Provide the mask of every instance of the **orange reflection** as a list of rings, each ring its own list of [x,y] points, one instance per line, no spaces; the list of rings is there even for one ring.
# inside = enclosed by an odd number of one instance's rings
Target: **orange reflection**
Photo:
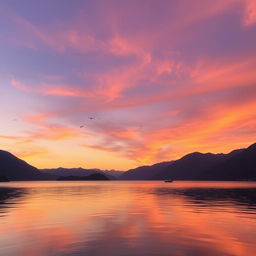
[[[189,255],[193,252],[203,255],[225,255],[248,256],[256,252],[253,236],[256,225],[254,220],[255,216],[246,215],[239,205],[227,203],[220,206],[214,200],[202,201],[191,201],[189,194],[180,194],[176,192],[199,188],[209,190],[210,188],[221,189],[229,190],[236,187],[245,189],[248,184],[230,183],[209,183],[177,182],[170,187],[161,182],[41,182],[27,183],[16,183],[16,186],[25,186],[27,193],[18,202],[17,207],[7,209],[7,215],[0,217],[1,231],[0,244],[15,243],[9,247],[1,246],[0,251],[4,256],[6,248],[12,249],[13,255],[45,255],[50,253],[61,254],[76,252],[83,254],[94,252],[101,255],[102,250],[110,252],[114,255],[119,255],[123,252],[144,252],[157,250],[175,255]]]

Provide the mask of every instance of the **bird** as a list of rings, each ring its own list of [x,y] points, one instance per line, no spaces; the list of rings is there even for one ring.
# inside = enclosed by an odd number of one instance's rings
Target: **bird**
[[[85,125],[81,125],[80,128],[83,128],[84,126]]]
[[[91,120],[93,120],[95,118],[93,117],[87,117]]]

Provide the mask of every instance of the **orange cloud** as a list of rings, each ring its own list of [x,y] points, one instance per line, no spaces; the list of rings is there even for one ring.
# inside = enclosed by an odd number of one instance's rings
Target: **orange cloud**
[[[37,125],[37,128],[34,128],[33,131],[26,132],[26,134],[23,138],[26,140],[30,141],[37,140],[45,140],[56,141],[63,140],[71,138],[77,138],[81,137],[81,129],[72,127],[54,123],[50,123],[51,118],[57,118],[55,117],[59,114],[58,112],[54,113],[55,112],[49,113],[41,113],[28,116],[25,116],[24,119],[27,122],[32,124]],[[83,135],[84,137],[84,132]]]
[[[28,160],[32,158],[32,159],[41,155],[45,155],[49,153],[49,150],[45,149],[46,148],[41,148],[37,146],[38,147],[30,147],[32,148],[27,147],[21,151],[15,151],[14,154],[20,158],[22,158],[24,160]],[[17,144],[19,144],[18,142]]]
[[[84,10],[74,13],[66,19],[57,15],[49,25],[48,19],[39,22],[16,8],[1,7],[1,13],[6,23],[10,24],[6,38],[17,33],[22,35],[21,46],[27,45],[30,49],[15,49],[28,57],[28,68],[15,66],[12,55],[7,59],[11,62],[10,73],[7,77],[11,86],[26,93],[21,94],[11,88],[2,89],[9,99],[17,99],[17,106],[23,106],[22,97],[34,107],[24,107],[26,118],[21,138],[16,138],[19,145],[29,143],[33,140],[37,142],[47,141],[47,147],[54,147],[56,141],[71,141],[78,147],[83,144],[88,148],[125,156],[128,160],[141,161],[147,163],[176,158],[192,150],[227,151],[235,146],[250,144],[254,139],[254,115],[255,81],[256,81],[253,32],[255,21],[255,1],[225,0],[197,0],[196,3],[183,1],[175,3],[171,1],[157,4],[150,0],[146,7],[143,3],[114,3],[96,5],[94,17],[83,15]],[[31,50],[34,58],[50,58],[49,67],[42,62],[39,70],[30,63]],[[95,120],[91,122],[82,130],[78,128],[88,115],[102,116],[101,121]],[[232,140],[229,144],[223,145],[224,138]],[[12,139],[11,136],[2,136],[1,139]],[[197,11],[199,5],[205,12]],[[84,137],[88,139],[85,144]]]
[[[25,117],[25,119],[24,117],[25,121],[30,122],[30,123],[40,125],[45,123],[45,120],[51,117],[52,117],[53,113],[41,113],[37,114],[31,115]]]
[[[80,136],[80,134],[78,134],[78,129],[71,128],[58,125],[48,125],[48,126],[40,128],[34,132],[31,132],[30,134],[30,138],[35,139],[41,140],[42,139],[56,141],[65,139],[70,138],[79,138]]]
[[[56,86],[53,85],[49,86],[46,87],[50,87],[45,90],[43,90],[43,93],[46,95],[50,95],[63,96],[67,97],[65,96],[72,97],[81,97],[82,95],[82,94],[74,90],[67,88],[69,87],[65,88],[64,88],[58,85]]]
[[[16,140],[22,138],[19,136],[12,136],[4,135],[0,135],[0,139],[12,140]]]

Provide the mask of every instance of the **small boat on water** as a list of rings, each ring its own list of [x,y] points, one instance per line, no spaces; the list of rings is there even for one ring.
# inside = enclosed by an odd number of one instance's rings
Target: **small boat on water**
[[[166,180],[163,182],[170,183],[174,181],[171,179],[167,179],[169,180]]]
[[[0,176],[0,182],[9,182],[9,179],[8,178],[4,176]]]

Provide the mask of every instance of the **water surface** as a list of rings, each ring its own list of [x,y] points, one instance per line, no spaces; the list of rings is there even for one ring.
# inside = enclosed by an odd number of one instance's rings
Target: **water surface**
[[[0,183],[0,255],[11,256],[20,256],[27,255],[31,256],[88,255],[134,256],[141,255],[154,256],[250,256],[256,255],[256,183],[250,182],[180,182],[166,183],[158,181],[66,181],[50,182],[20,182]]]

